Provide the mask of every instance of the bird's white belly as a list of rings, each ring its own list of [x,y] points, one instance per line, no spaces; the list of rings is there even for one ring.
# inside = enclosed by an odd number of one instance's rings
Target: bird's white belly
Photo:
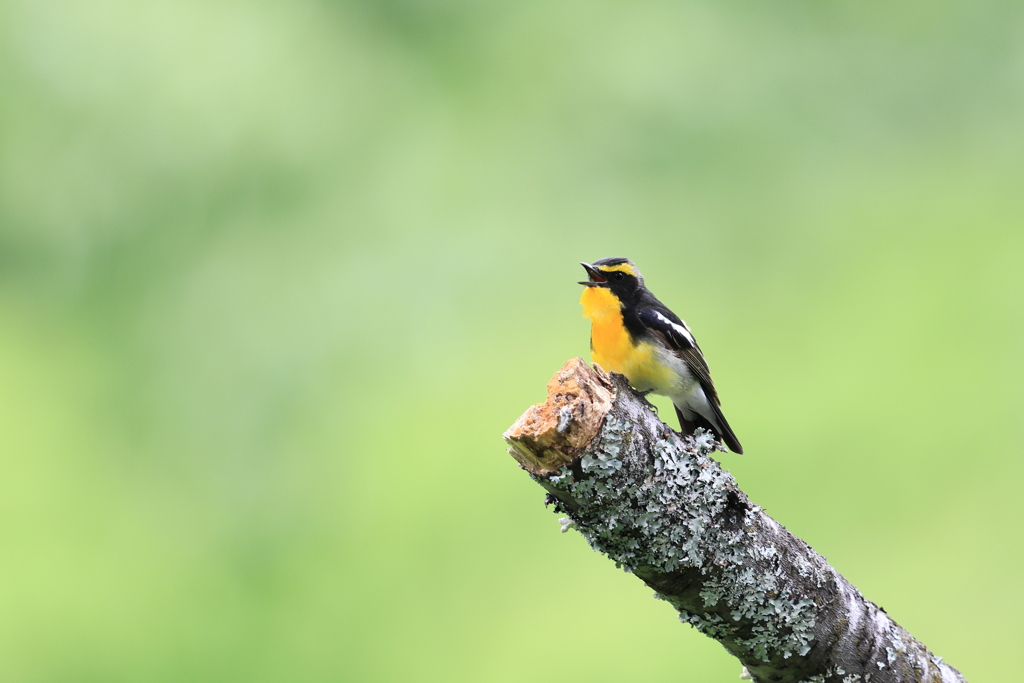
[[[651,387],[654,393],[668,396],[676,407],[680,409],[687,419],[692,419],[692,412],[701,415],[714,425],[718,426],[718,422],[702,387],[685,362],[673,353],[663,350],[659,360],[671,369],[675,380],[667,386],[661,387]]]
[[[657,352],[659,363],[670,369],[671,380],[659,386],[648,387],[656,393],[667,396],[674,399],[688,397],[700,386],[697,379],[690,370],[686,362],[670,351],[659,348]]]

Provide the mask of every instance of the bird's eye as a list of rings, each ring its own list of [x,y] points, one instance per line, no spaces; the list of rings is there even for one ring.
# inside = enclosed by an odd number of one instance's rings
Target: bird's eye
[[[623,272],[614,272],[612,275],[613,279],[617,281],[621,281],[625,277]]]

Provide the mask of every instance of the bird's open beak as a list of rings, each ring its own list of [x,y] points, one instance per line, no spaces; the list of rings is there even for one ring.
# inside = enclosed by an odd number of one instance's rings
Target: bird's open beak
[[[608,286],[608,281],[600,272],[587,263],[581,262],[580,265],[584,267],[591,279],[588,281],[582,281],[578,284],[591,287]]]

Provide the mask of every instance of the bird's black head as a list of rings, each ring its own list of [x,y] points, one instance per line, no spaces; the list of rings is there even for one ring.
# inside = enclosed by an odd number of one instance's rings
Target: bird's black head
[[[622,301],[628,300],[640,291],[644,286],[643,276],[633,262],[628,259],[619,257],[599,259],[592,264],[580,263],[586,270],[590,279],[579,283],[585,286],[592,287],[606,287]]]

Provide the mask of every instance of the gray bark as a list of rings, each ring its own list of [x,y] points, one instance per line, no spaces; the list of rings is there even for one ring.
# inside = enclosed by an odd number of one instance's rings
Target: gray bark
[[[717,444],[710,435],[680,436],[657,418],[650,404],[630,388],[624,377],[596,372],[575,358],[550,382],[548,403],[532,407],[505,435],[514,457],[549,494],[548,500],[567,515],[590,544],[650,586],[679,612],[679,619],[720,642],[759,683],[894,683],[898,682],[967,683],[961,674],[932,653],[835,571],[824,558],[749,501],[732,476],[710,457]]]

